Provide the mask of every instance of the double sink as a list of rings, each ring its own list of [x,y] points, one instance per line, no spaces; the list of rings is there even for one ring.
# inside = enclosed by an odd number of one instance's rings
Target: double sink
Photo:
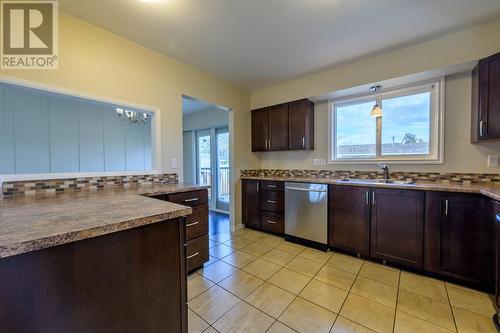
[[[401,181],[391,180],[371,179],[342,179],[339,181],[346,182],[354,183],[367,184],[385,184],[404,185],[415,185],[416,183],[412,181]]]

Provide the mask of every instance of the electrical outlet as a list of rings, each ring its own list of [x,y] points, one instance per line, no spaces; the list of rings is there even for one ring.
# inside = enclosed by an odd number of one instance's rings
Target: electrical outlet
[[[326,160],[324,159],[313,159],[313,165],[318,166],[322,166],[326,165]]]
[[[499,165],[499,156],[497,155],[489,155],[487,161],[487,166],[490,167],[498,167]]]
[[[171,158],[171,164],[170,162],[171,166],[172,171],[173,170],[177,169],[177,159],[173,158],[172,160]]]

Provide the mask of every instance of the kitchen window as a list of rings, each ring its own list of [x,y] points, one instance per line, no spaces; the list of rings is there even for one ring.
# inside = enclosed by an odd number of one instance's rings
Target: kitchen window
[[[395,89],[381,91],[375,94],[369,93],[336,100],[330,101],[330,163],[364,163],[374,161],[380,161],[404,164],[405,163],[439,164],[443,163],[444,85],[444,79],[437,81],[415,84]],[[369,115],[376,103],[382,108],[382,116],[374,118]]]

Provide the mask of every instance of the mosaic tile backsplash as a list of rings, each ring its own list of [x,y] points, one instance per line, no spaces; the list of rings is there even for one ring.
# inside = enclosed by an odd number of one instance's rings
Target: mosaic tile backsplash
[[[451,184],[470,185],[474,184],[493,186],[500,186],[500,174],[453,173],[416,172],[391,172],[391,179],[404,181],[427,182],[436,182],[444,184]],[[292,177],[320,178],[343,179],[383,179],[382,172],[372,171],[347,171],[325,170],[296,170],[274,169],[259,169],[257,170],[241,170],[241,176],[272,177],[294,178]]]
[[[140,175],[109,176],[103,177],[88,177],[60,179],[35,180],[23,181],[11,181],[2,183],[2,194],[5,196],[18,196],[56,193],[93,191],[111,188],[116,188],[135,187],[156,184],[174,184],[178,182],[178,177],[176,173],[170,174]]]

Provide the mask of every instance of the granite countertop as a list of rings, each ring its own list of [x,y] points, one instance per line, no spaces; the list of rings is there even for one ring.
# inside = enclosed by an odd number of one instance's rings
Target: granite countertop
[[[148,196],[184,192],[203,189],[208,187],[188,184],[170,184],[168,185],[156,185],[108,190],[34,196],[12,197],[0,197],[0,258],[3,258],[111,233],[188,215],[192,213],[192,208],[147,197]]]
[[[420,182],[403,184],[401,183],[373,183],[360,180],[355,180],[345,181],[340,179],[307,177],[286,177],[252,176],[242,176],[241,179],[265,180],[278,181],[303,182],[325,184],[329,184],[349,186],[371,187],[380,188],[433,191],[435,191],[469,193],[480,193],[500,201],[500,188],[484,185],[471,185],[447,184],[432,182]]]

